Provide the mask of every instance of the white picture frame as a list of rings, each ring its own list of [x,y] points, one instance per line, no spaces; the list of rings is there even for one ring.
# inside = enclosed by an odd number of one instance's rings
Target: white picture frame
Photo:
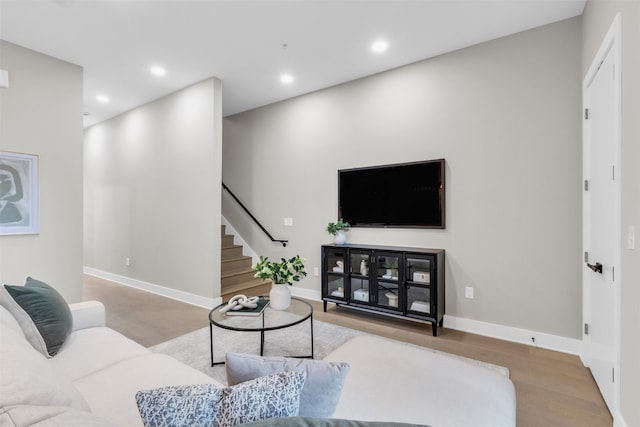
[[[39,187],[38,183],[39,173],[38,155],[0,151],[0,235],[38,234],[40,232],[39,225]]]

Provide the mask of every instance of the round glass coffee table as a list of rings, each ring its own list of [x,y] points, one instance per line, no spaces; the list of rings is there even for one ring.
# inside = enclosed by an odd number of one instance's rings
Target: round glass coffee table
[[[211,366],[223,364],[226,362],[214,362],[213,337],[213,326],[229,330],[241,332],[260,332],[260,354],[262,357],[264,350],[265,331],[270,331],[287,328],[301,323],[309,319],[310,331],[311,354],[306,356],[295,356],[302,358],[309,358],[313,359],[314,355],[313,344],[313,307],[305,301],[298,298],[292,297],[290,307],[285,310],[274,310],[268,304],[264,311],[257,316],[241,315],[228,315],[219,311],[226,306],[226,303],[220,305],[211,310],[209,314],[210,326],[210,336]],[[259,298],[268,300],[268,296],[262,296]]]

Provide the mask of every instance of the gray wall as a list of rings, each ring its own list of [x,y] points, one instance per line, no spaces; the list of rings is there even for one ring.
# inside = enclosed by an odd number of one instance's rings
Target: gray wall
[[[320,245],[332,241],[325,229],[327,222],[337,220],[337,169],[439,158],[447,159],[447,230],[350,229],[349,242],[444,248],[447,252],[446,313],[455,316],[573,338],[581,338],[581,122],[579,113],[581,106],[581,19],[575,18],[479,45],[360,80],[226,118],[223,123],[223,179],[277,238],[290,239],[287,249],[267,241],[227,197],[223,195],[223,214],[259,254],[275,257],[297,253],[306,258],[309,271],[320,264]],[[320,278],[310,274],[299,286],[320,292]],[[475,287],[475,300],[464,299],[465,286]],[[293,217],[294,227],[283,227],[283,217]]]
[[[640,426],[640,408],[637,403],[640,392],[640,337],[637,330],[640,323],[640,311],[638,307],[640,299],[640,249],[630,250],[627,246],[627,230],[629,225],[634,225],[636,229],[636,245],[638,245],[638,234],[640,230],[640,170],[639,166],[640,152],[640,125],[638,121],[640,114],[640,2],[632,1],[588,1],[583,17],[583,60],[582,71],[584,77],[617,12],[622,12],[622,154],[622,170],[621,271],[621,321],[620,374],[621,380],[620,411],[627,426]]]
[[[216,79],[209,79],[90,128],[85,131],[85,210],[84,260],[86,266],[105,272],[209,298],[220,296],[221,129],[220,82]],[[131,266],[124,265],[127,257],[131,259]]]
[[[35,235],[0,236],[0,280],[4,283],[24,283],[25,276],[29,275],[51,284],[71,303],[82,299],[82,120],[82,68],[78,66],[41,54],[4,41],[0,41],[0,68],[8,70],[10,87],[0,90],[0,150],[39,155],[39,181],[40,233]]]

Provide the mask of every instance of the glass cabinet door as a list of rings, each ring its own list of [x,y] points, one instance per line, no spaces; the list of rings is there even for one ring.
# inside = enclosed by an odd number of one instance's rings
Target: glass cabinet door
[[[400,273],[401,255],[397,254],[391,254],[381,253],[377,252],[375,256],[376,272],[378,280],[393,281],[398,282]]]
[[[342,249],[339,250],[329,249],[324,253],[324,259],[326,275],[323,277],[324,295],[329,298],[336,299],[347,300],[346,282],[346,271],[347,267],[346,250]]]
[[[407,312],[416,315],[429,315],[432,311],[431,306],[430,287],[407,285]]]
[[[365,251],[351,250],[350,252],[349,259],[351,302],[369,305],[371,301],[370,291],[371,257],[371,251]]]
[[[406,266],[406,279],[407,283],[427,286],[430,285],[432,276],[435,272],[435,260],[433,256],[427,255],[407,255],[405,264]]]
[[[371,257],[371,253],[368,251],[364,251],[350,250],[350,264],[349,262],[350,269],[350,274],[353,276],[358,276],[369,277],[370,273]]]
[[[376,279],[375,301],[375,305],[389,309],[398,311],[402,311],[403,297],[401,290],[402,260],[401,254],[387,253],[383,253],[377,252],[375,258],[377,281]]]
[[[406,256],[405,265],[406,282],[407,290],[406,309],[408,314],[420,316],[426,316],[430,315],[435,311],[431,304],[432,297],[431,281],[435,276],[435,258],[430,255],[411,254]]]

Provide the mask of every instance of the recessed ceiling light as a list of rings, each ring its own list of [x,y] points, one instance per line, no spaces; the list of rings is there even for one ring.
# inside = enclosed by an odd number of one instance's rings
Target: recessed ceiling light
[[[104,103],[108,103],[110,100],[107,96],[103,95],[99,95],[95,97],[98,102]]]
[[[152,74],[153,74],[156,76],[162,76],[166,75],[166,71],[163,67],[157,66],[152,66],[150,70]]]
[[[294,81],[294,77],[292,75],[288,74],[284,74],[280,77],[280,81],[284,84],[290,84]]]
[[[371,50],[376,53],[381,53],[387,50],[388,46],[388,42],[387,42],[383,40],[378,40],[371,45]]]

